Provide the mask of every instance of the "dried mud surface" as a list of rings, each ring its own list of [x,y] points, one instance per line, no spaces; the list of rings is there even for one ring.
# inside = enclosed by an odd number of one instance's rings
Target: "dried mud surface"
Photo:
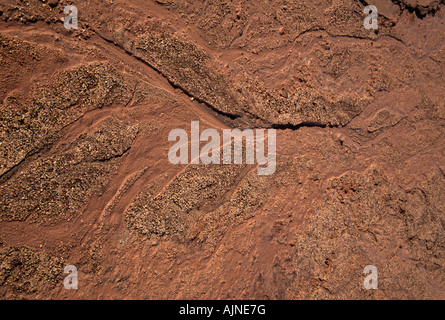
[[[289,0],[234,1],[148,0],[94,0],[75,2],[63,0],[0,0],[0,299],[445,299],[445,6],[442,0],[311,1]],[[271,176],[258,176],[256,165],[173,165],[168,162],[169,132],[177,127],[190,131],[190,122],[198,120],[204,128],[277,128],[277,171]],[[67,30],[63,27],[64,7],[72,3],[79,8],[79,29]],[[367,30],[363,25],[365,5],[374,4],[379,10],[379,30]],[[79,290],[65,290],[63,268],[74,264],[79,270]],[[374,264],[379,270],[379,290],[365,290],[363,268]]]

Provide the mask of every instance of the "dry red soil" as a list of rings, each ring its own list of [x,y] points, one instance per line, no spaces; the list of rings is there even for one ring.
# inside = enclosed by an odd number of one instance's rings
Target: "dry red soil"
[[[313,1],[291,0],[155,0],[0,0],[0,299],[445,299],[445,6],[443,0],[317,0]],[[202,129],[257,128],[277,129],[276,172],[268,176],[257,175],[257,165],[172,165],[168,159],[170,130],[181,128],[189,131],[191,122],[198,120]],[[64,29],[65,5],[77,5],[80,20],[77,31]],[[79,275],[79,290],[65,290],[63,283],[66,265],[76,265]],[[379,10],[378,30],[364,28],[364,6],[374,4]],[[378,267],[378,290],[365,290],[363,269],[369,264]]]

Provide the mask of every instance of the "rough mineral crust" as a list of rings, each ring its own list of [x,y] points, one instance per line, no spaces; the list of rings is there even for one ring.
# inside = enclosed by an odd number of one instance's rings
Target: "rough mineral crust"
[[[268,1],[114,0],[79,1],[79,29],[69,31],[63,27],[64,9],[72,1],[0,0],[0,298],[8,299],[445,299],[445,1],[273,0]],[[172,165],[168,159],[170,131],[176,129],[190,130],[190,121],[199,121],[201,129],[257,128],[277,130],[275,174],[259,177],[256,164],[228,165]],[[64,290],[65,266],[74,264],[79,271],[79,290]],[[363,269],[370,264],[378,269],[378,290],[365,290]],[[378,30],[364,28],[367,4],[378,7]]]

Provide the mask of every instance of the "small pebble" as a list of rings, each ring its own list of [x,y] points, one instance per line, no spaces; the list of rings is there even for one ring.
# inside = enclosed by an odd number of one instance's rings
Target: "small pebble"
[[[48,2],[49,6],[53,8],[57,6],[59,2],[59,0],[49,0]]]

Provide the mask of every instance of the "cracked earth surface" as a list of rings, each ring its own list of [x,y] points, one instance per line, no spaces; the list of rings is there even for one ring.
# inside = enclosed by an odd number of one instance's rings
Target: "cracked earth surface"
[[[0,285],[1,299],[445,299],[445,11],[443,0],[315,1],[276,0],[248,1],[131,0],[81,1],[0,0]],[[272,176],[258,176],[255,165],[170,165],[168,158],[170,130],[180,128],[190,131],[190,122],[198,120],[204,128],[273,128],[277,130],[277,170]],[[64,6],[74,3],[79,9],[79,29],[68,31],[63,26]],[[374,264],[379,270],[379,290],[366,291],[363,286],[363,268]],[[79,271],[79,291],[64,290],[64,266],[75,265]],[[379,10],[379,30],[364,29],[365,5],[374,4]]]

